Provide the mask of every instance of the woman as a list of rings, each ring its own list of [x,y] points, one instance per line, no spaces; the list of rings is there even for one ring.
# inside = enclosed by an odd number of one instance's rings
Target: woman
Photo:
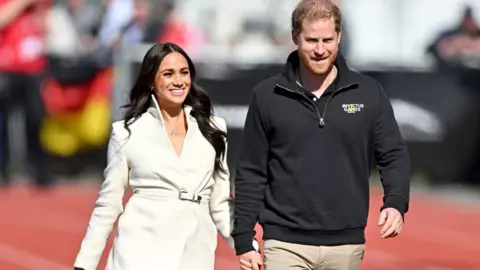
[[[230,233],[232,229],[232,210],[228,169],[226,161],[226,124],[223,119],[212,115],[210,99],[195,83],[195,68],[187,54],[175,44],[168,43],[154,45],[146,54],[137,80],[131,92],[124,121],[114,122],[108,149],[108,162],[105,172],[105,179],[74,265],[76,269],[95,270],[114,224],[119,216],[118,231],[108,258],[106,270],[147,270],[151,269],[188,270],[214,270],[214,257],[217,241],[217,229],[232,249],[233,243]],[[123,210],[122,201],[127,185],[133,189],[133,194]]]

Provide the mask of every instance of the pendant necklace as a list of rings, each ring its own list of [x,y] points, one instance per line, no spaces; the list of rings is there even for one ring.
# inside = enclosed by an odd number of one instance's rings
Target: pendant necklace
[[[178,115],[175,123],[175,129],[173,129],[170,133],[172,137],[176,137],[177,135],[176,128],[178,124],[178,121],[182,113],[180,113],[179,117]]]

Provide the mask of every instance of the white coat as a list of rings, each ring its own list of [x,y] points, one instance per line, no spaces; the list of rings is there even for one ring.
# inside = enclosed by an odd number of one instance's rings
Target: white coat
[[[106,270],[158,270],[162,269],[175,270],[214,270],[214,256],[217,243],[217,231],[221,234],[233,250],[233,241],[230,235],[233,225],[233,211],[229,177],[226,156],[222,161],[227,173],[213,174],[215,150],[201,133],[195,119],[190,115],[191,107],[185,107],[188,128],[181,154],[177,155],[168,137],[157,103],[154,98],[151,105],[141,117],[130,126],[131,135],[128,139],[128,132],[123,126],[123,121],[114,122],[108,149],[108,163],[104,173],[105,180],[102,185],[74,266],[90,270],[96,270],[107,240],[118,218],[118,230],[108,258]],[[123,210],[122,201],[127,187],[132,188],[133,194]],[[213,122],[221,129],[226,131],[226,124],[224,119],[212,115]],[[187,199],[197,199],[201,196],[200,202]]]

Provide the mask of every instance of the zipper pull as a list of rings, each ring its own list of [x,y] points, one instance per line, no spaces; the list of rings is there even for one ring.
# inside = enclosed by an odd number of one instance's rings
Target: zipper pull
[[[323,118],[320,118],[319,126],[322,127],[325,125],[324,120]]]

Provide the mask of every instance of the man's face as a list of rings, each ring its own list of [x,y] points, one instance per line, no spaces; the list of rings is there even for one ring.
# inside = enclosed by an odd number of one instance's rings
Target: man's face
[[[298,46],[298,50],[300,61],[309,71],[316,75],[327,75],[330,71],[338,54],[340,40],[342,34],[335,31],[335,26],[333,18],[329,19],[312,21],[304,21],[302,25],[302,30],[298,33],[292,33],[294,43]]]

